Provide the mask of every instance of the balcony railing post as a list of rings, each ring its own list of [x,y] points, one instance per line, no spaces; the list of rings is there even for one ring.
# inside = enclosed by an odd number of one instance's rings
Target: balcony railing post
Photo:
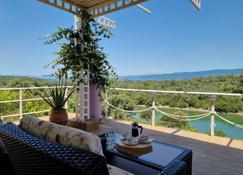
[[[69,97],[68,96],[68,86],[65,90],[65,98]],[[65,104],[65,108],[68,112],[68,99]]]
[[[155,102],[155,95],[153,95],[152,109],[152,126],[155,126],[155,119],[156,117],[155,114],[156,116],[155,111],[155,107],[156,109]]]
[[[108,117],[108,111],[109,113],[108,109],[109,111],[108,100],[108,95],[106,91],[105,93],[105,100],[104,98],[105,105],[104,103],[105,109],[105,116],[106,120]]]
[[[216,96],[213,96],[212,99],[212,103],[213,101],[211,108],[211,121],[210,126],[211,130],[210,135],[213,136],[215,135],[215,104]]]
[[[22,95],[23,91],[22,89],[19,89],[19,115],[21,120],[23,116],[23,93]]]

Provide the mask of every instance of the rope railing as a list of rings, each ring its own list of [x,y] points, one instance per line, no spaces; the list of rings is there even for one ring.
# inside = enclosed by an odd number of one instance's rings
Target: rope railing
[[[221,116],[216,112],[215,115],[221,119],[221,120],[225,121],[225,122],[230,124],[238,128],[243,129],[243,125],[238,124],[228,120],[225,118]]]
[[[189,116],[190,115],[186,116],[181,116],[174,114],[168,113],[164,111],[162,111],[157,108],[156,109],[157,111],[164,114],[165,115],[174,117],[179,118],[198,118],[206,115],[210,115],[210,112],[209,112],[205,114],[204,112],[204,114],[200,114]]]
[[[154,99],[152,103],[151,107],[148,108],[143,110],[125,110],[111,104],[107,101],[107,105],[123,112],[130,113],[139,113],[151,110],[151,114],[152,125],[155,125],[156,116],[155,112],[157,112],[169,118],[179,121],[191,121],[200,120],[206,118],[210,116],[210,131],[211,129],[210,135],[213,136],[215,135],[215,126],[216,128],[215,120],[215,116],[221,119],[225,122],[230,124],[238,128],[239,128],[243,129],[243,125],[238,124],[228,120],[225,118],[219,115],[215,110],[215,102],[217,97],[220,96],[230,96],[242,98],[243,94],[232,93],[228,93],[208,92],[199,92],[179,91],[174,91],[158,90],[138,89],[118,88],[112,88],[109,90],[114,91],[133,92],[137,93],[139,92],[150,93],[152,94]],[[158,108],[155,104],[155,98],[157,93],[174,94],[198,95],[201,95],[210,96],[212,101],[211,110],[212,111],[206,111],[204,114],[187,115],[182,116],[182,115],[164,111]]]
[[[176,119],[174,120],[187,121],[191,121],[203,119],[209,116],[210,114],[211,113],[207,113],[199,116],[200,115],[196,115],[200,117],[194,118],[182,118],[178,116],[176,117],[170,115],[172,114],[167,115],[169,114],[165,112],[160,110],[157,108],[155,108],[156,111],[164,115],[169,118]],[[189,116],[187,117],[191,117],[193,116]]]
[[[155,110],[160,113],[168,117],[176,120],[185,121],[189,121],[198,120],[208,117],[211,113],[202,114],[190,116],[180,116],[172,114],[167,113],[158,109],[159,108],[155,108],[154,110]],[[128,113],[138,113],[145,112],[151,110],[152,110],[154,109],[151,107],[141,110],[125,110],[115,106],[108,102],[108,100],[105,100],[106,103],[111,107],[123,112]]]

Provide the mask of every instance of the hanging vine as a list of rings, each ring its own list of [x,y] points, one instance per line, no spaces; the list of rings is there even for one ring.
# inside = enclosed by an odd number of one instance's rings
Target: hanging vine
[[[82,20],[82,24],[80,30],[74,30],[73,27],[69,28],[58,28],[58,31],[52,34],[45,39],[45,44],[60,44],[60,50],[56,52],[57,57],[48,65],[57,70],[56,74],[60,75],[64,75],[71,72],[73,80],[78,80],[82,81],[82,77],[75,73],[83,69],[89,69],[90,83],[96,85],[102,89],[109,87],[111,82],[110,80],[117,77],[115,72],[113,68],[107,59],[107,54],[103,52],[103,47],[100,46],[100,41],[104,39],[109,39],[112,35],[112,30],[99,24],[93,19],[93,17],[84,10],[80,12],[80,16]]]

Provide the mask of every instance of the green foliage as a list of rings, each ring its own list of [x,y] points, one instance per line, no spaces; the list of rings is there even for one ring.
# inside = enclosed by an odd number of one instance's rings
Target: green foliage
[[[0,74],[0,87],[3,88],[11,88],[28,87],[32,87],[30,86],[38,87],[50,85],[54,85],[57,83],[54,81],[50,81],[42,79],[29,77],[19,76],[1,76]],[[0,95],[0,98],[2,98],[2,95]]]
[[[74,80],[77,79],[83,81],[79,74],[76,73],[83,69],[89,69],[89,72],[85,72],[85,74],[89,73],[90,80],[91,84],[94,84],[101,88],[109,87],[110,83],[111,83],[110,78],[116,76],[115,72],[110,64],[107,60],[107,55],[103,52],[103,48],[99,44],[102,39],[111,37],[111,31],[107,28],[100,25],[84,10],[79,14],[82,18],[82,23],[81,28],[77,31],[70,28],[58,28],[57,32],[51,35],[46,39],[45,44],[51,44],[55,43],[60,45],[60,51],[56,52],[57,58],[49,64],[54,68],[59,68],[57,73],[62,75],[71,72]]]
[[[135,104],[130,100],[128,96],[121,94],[123,95],[118,95],[112,96],[112,98],[110,100],[113,105],[119,108],[126,110],[133,110],[135,106]]]
[[[143,119],[150,120],[151,118],[152,113],[150,109],[149,111],[142,112],[140,115],[141,118]]]
[[[42,96],[41,97],[52,109],[57,110],[64,109],[64,107],[66,103],[74,91],[75,90],[73,90],[66,95],[67,88],[66,83],[61,80],[58,85],[53,88],[49,88],[47,93],[45,89],[40,90],[42,91],[37,93],[40,95],[38,96]],[[61,87],[63,88],[60,88]]]
[[[189,123],[186,121],[180,121],[170,118],[166,116],[162,116],[161,121],[162,125],[167,127],[174,128],[189,129],[190,127]]]
[[[134,89],[144,89],[167,90],[194,91],[211,92],[241,93],[243,93],[243,74],[239,75],[230,75],[214,77],[202,78],[197,78],[190,80],[182,80],[174,81],[176,80],[153,81],[127,81],[129,80],[121,81],[117,81],[114,85],[114,87],[129,88]],[[156,93],[156,101],[157,105],[173,107],[188,108],[200,108],[205,110],[209,110],[212,104],[210,96],[204,95],[173,94],[168,94]],[[238,97],[222,97],[218,96],[216,100],[216,108],[217,112],[223,112],[230,113],[243,112],[243,100]],[[153,97],[150,93],[140,92],[132,94],[128,92],[119,92],[119,94],[126,94],[130,96],[131,100],[135,102],[139,105],[144,105],[151,106]]]
[[[204,91],[225,92],[230,93],[235,92],[242,86],[242,82],[243,74],[239,76],[235,75],[231,75],[215,77],[202,78],[198,78],[191,80],[185,80],[177,81],[173,80],[159,81],[117,81],[114,86],[115,87],[127,88],[136,89],[146,89],[169,90],[194,91]],[[196,112],[188,109],[192,108],[197,108],[204,109],[209,111],[212,104],[211,97],[206,95],[199,95],[177,94],[167,94],[158,93],[156,96],[156,106],[167,106],[167,108],[161,109],[166,112],[183,116],[198,115],[206,112]],[[228,113],[235,113],[243,111],[243,100],[237,97],[224,97],[218,96],[216,100],[216,111],[220,113],[221,112],[223,116],[231,121],[241,124],[243,121],[243,117],[237,115],[225,114]],[[133,103],[137,106],[142,104],[143,108],[151,107],[153,99],[153,95],[149,93],[143,92],[121,92],[113,91],[107,97],[119,96],[122,98],[118,101],[112,105],[118,106],[123,103],[121,99],[126,99],[126,103]],[[165,116],[160,117],[157,113],[156,125],[180,128],[193,131],[198,131],[194,128],[191,128],[188,122],[184,121],[178,121]],[[137,121],[142,123],[151,124],[151,111],[141,113],[140,118],[133,118],[132,114],[130,116],[120,112],[115,113],[111,115],[116,117],[117,113],[119,114],[119,118],[123,118],[130,121]],[[120,108],[124,109],[125,106],[121,105]],[[184,108],[189,108],[186,110],[179,110]],[[170,108],[175,106],[175,109]],[[110,111],[115,110],[113,109],[109,109]]]
[[[220,113],[220,115],[228,120],[238,124],[243,125],[243,116],[238,114],[234,114]]]
[[[227,137],[227,136],[224,132],[219,130],[215,130],[214,133],[215,136],[223,137]],[[210,135],[211,134],[209,130],[208,132],[205,132]]]
[[[243,85],[243,73],[241,73],[240,76],[240,84]]]
[[[239,76],[225,76],[210,78],[198,78],[193,80],[171,81],[145,81],[147,82],[139,81],[135,82],[131,81],[121,81],[115,82],[115,87],[148,89],[171,90],[180,89],[190,91],[208,91],[212,88],[214,92],[234,92],[238,87],[242,87],[243,74]],[[201,95],[200,96],[194,95],[186,95],[156,94],[156,106],[167,106],[167,108],[163,108],[162,110],[169,113],[174,113],[181,110],[169,108],[173,106],[178,107],[187,106],[191,108],[200,108],[209,110],[211,103],[210,97]],[[153,97],[150,93],[144,93],[140,92],[136,93],[132,92],[122,92],[112,91],[107,95],[110,99],[109,102],[123,109],[131,110],[135,110],[138,105],[145,105],[143,108],[151,107],[152,103]],[[216,100],[216,109],[222,116],[231,121],[243,125],[243,117],[238,114],[229,114],[233,112],[243,112],[243,99],[236,97],[218,97]],[[52,86],[57,85],[57,82],[49,81],[41,79],[25,77],[4,76],[0,76],[0,87],[25,87],[26,85],[38,87],[43,86]],[[23,102],[24,112],[40,111],[50,109],[49,105],[42,101],[37,101],[35,102]],[[4,115],[15,114],[19,112],[19,103],[0,103],[0,116]],[[18,91],[0,91],[0,101],[9,100],[18,100],[19,96]],[[113,116],[118,118],[122,118],[130,120],[131,115],[108,108],[109,116]],[[33,90],[29,91],[23,91],[23,99],[39,98],[38,90]],[[75,112],[76,96],[76,92],[74,92],[69,99],[69,112]],[[141,121],[151,124],[151,111],[142,113],[143,120]],[[195,115],[200,114],[200,112],[184,111],[184,115]],[[156,120],[156,124],[163,125],[162,120]],[[176,125],[172,123],[171,126]],[[183,105],[180,104],[182,101]]]
[[[26,77],[6,76],[0,76],[0,87],[3,88],[9,88],[30,87],[34,87],[53,86],[58,85],[58,82],[54,81],[50,81],[37,78]],[[37,100],[39,101],[23,101],[23,113],[27,113],[31,112],[49,110],[50,106],[42,100]],[[20,113],[19,112],[19,102],[14,102],[12,103],[0,103],[0,116],[11,115]],[[19,90],[11,91],[8,90],[4,91],[0,91],[0,101],[14,100],[18,100],[19,98]],[[32,89],[34,90],[23,90],[23,99],[28,99],[39,98],[38,90]],[[8,122],[9,121],[13,121],[18,120],[19,116],[15,116],[15,117],[4,118],[4,121]],[[47,115],[47,113],[37,113],[39,114],[35,114],[35,116],[40,116]],[[74,108],[70,108],[73,107],[69,105],[69,110],[74,112]],[[72,99],[76,99],[73,95]],[[71,100],[69,100],[69,103],[71,103]]]
[[[241,101],[240,103],[240,98],[226,97],[218,97],[216,101],[216,111],[217,111],[225,113],[236,113],[240,111],[241,109],[241,105],[240,107]]]
[[[121,109],[128,110],[133,110],[135,106],[135,104],[125,95],[114,95],[110,100],[109,98],[109,102],[115,106]],[[127,119],[130,115],[120,111],[113,108],[108,108],[108,116],[111,116],[117,119]]]

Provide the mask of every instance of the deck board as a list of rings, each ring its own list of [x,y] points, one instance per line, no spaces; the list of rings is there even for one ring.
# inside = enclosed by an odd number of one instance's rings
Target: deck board
[[[143,125],[145,129],[144,128],[144,133],[151,136],[155,139],[159,141],[189,148],[193,150],[193,175],[243,175],[243,141],[239,140],[232,140],[228,138],[215,137],[211,137],[205,134],[198,133],[181,130],[174,132],[179,129],[174,129],[162,127],[154,127],[147,125]],[[128,122],[122,121],[108,120],[104,120],[102,124],[112,127],[114,131],[123,132],[130,131],[131,127]]]
[[[243,175],[243,141],[234,139],[219,137],[210,137],[209,135],[200,133],[187,131],[183,130],[179,130],[175,128],[170,128],[141,124],[144,128],[144,133],[151,136],[158,141],[185,147],[192,149],[193,153],[193,165],[192,169],[193,175]],[[104,119],[103,121],[103,125],[113,128],[113,131],[122,132],[126,132],[131,129],[130,122]],[[48,120],[48,116],[41,119]],[[75,115],[71,115],[72,117]]]

